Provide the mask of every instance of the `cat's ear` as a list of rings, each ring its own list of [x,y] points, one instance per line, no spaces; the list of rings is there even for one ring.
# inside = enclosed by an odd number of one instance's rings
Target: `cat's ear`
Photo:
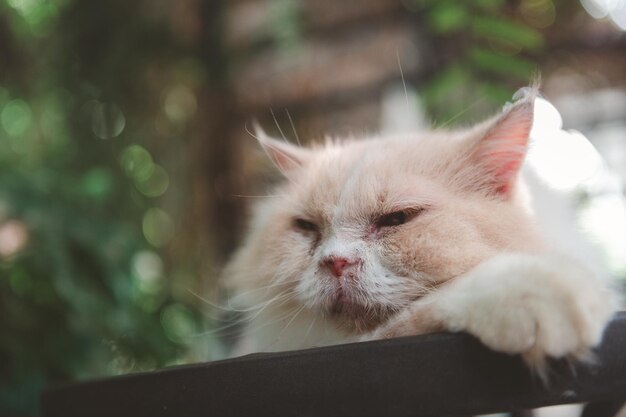
[[[265,133],[259,125],[254,123],[255,137],[272,162],[278,169],[282,173],[286,176],[291,172],[300,168],[305,165],[310,158],[310,151],[292,144],[272,138]]]
[[[530,133],[533,123],[534,104],[537,93],[536,89],[522,91],[522,99],[514,103],[507,105],[501,114],[491,121],[482,126],[480,136],[473,146],[470,158],[478,165],[486,176],[490,189],[497,194],[504,196],[510,195],[524,160],[527,151]]]

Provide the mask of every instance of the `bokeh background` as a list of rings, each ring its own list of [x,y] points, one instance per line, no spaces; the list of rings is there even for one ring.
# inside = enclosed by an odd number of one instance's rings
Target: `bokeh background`
[[[209,304],[219,299],[217,284],[220,269],[244,231],[246,209],[264,190],[260,175],[267,167],[247,129],[255,118],[273,135],[305,143],[328,134],[339,135],[456,125],[476,121],[500,107],[538,72],[542,75],[544,93],[562,113],[564,126],[582,131],[602,153],[613,173],[609,181],[575,190],[584,224],[594,233],[615,276],[626,275],[626,227],[620,217],[626,167],[626,0],[364,0],[359,2],[276,0],[0,0],[0,416],[37,416],[37,396],[44,385],[220,358],[225,354],[229,339],[220,331],[226,319]]]

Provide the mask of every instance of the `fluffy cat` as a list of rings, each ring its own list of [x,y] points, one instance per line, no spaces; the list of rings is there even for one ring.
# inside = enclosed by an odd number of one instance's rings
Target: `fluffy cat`
[[[536,201],[536,194],[550,194],[523,165],[529,141],[536,92],[533,88],[493,118],[468,129],[362,140],[329,141],[311,148],[297,147],[259,134],[258,141],[286,180],[255,208],[248,236],[225,270],[226,284],[236,291],[237,306],[247,314],[248,321],[237,354],[263,350],[286,350],[359,340],[367,340],[440,331],[468,331],[493,350],[521,355],[532,367],[540,369],[547,357],[583,357],[600,341],[604,328],[616,308],[615,298],[595,269],[572,249],[571,233],[561,237],[549,231],[545,202]]]

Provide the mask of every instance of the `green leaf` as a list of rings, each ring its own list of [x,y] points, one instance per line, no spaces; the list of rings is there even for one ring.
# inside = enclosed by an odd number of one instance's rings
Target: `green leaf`
[[[446,3],[438,3],[428,14],[428,20],[433,30],[439,33],[451,33],[467,27],[469,18],[469,13],[466,6],[461,3]]]
[[[504,6],[505,2],[505,0],[474,0],[474,3],[480,8],[484,10],[495,11],[499,11]]]
[[[423,96],[426,101],[431,104],[440,102],[451,93],[468,84],[471,77],[465,68],[459,65],[455,65],[448,68],[436,76],[429,84],[423,93]]]
[[[0,122],[5,131],[10,135],[15,137],[23,135],[32,124],[33,120],[32,112],[30,106],[23,100],[19,99],[15,99],[5,105],[0,114]]]
[[[501,105],[511,99],[513,92],[511,89],[504,86],[493,83],[481,83],[479,87],[480,92],[486,96],[492,101]]]
[[[97,167],[87,171],[89,172],[82,177],[81,188],[82,193],[87,196],[97,198],[103,198],[110,194],[114,186],[114,180],[110,171],[105,168]]]
[[[493,39],[503,40],[520,46],[530,50],[538,50],[544,46],[544,40],[542,35],[538,31],[523,25],[507,20],[489,17],[479,16],[472,17],[471,25],[473,33],[478,36]]]
[[[274,39],[281,48],[288,51],[299,45],[302,37],[302,14],[301,5],[297,2],[286,0],[271,0],[269,3],[269,16],[271,16],[270,32]]]
[[[470,60],[475,67],[488,72],[509,77],[514,76],[526,80],[528,80],[536,70],[536,66],[527,60],[516,56],[507,56],[498,54],[483,48],[476,47],[469,50],[469,56]]]

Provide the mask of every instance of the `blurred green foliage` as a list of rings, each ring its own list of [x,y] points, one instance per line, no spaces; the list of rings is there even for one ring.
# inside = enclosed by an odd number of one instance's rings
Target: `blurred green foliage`
[[[544,38],[539,29],[554,23],[554,3],[550,0],[535,0],[515,2],[500,0],[472,0],[461,2],[450,0],[412,0],[408,2],[413,11],[419,14],[427,24],[434,44],[443,45],[448,54],[443,53],[436,72],[421,91],[431,114],[439,121],[447,124],[450,120],[472,115],[467,110],[467,103],[476,103],[477,96],[488,107],[498,107],[508,100],[520,85],[528,84],[537,73],[536,60],[545,46]]]
[[[170,175],[150,151],[161,140],[183,135],[195,102],[188,83],[203,76],[184,45],[175,44],[164,18],[140,2],[57,0],[10,0],[0,2],[0,252],[0,416],[36,415],[38,394],[45,383],[155,368],[182,361],[203,323],[200,314],[176,295],[168,276],[176,272],[160,249],[173,238],[175,223],[160,203],[159,197],[169,191]]]

